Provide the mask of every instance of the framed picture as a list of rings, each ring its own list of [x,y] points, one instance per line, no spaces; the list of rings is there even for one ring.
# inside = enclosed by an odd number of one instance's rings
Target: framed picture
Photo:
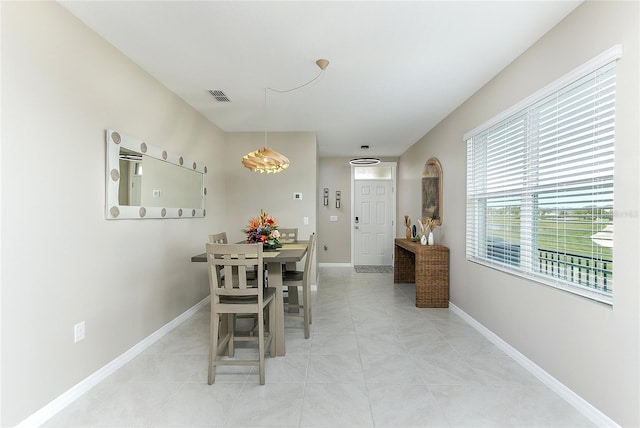
[[[422,174],[422,218],[434,218],[437,225],[442,225],[442,168],[440,163],[437,158],[429,158],[425,164]]]

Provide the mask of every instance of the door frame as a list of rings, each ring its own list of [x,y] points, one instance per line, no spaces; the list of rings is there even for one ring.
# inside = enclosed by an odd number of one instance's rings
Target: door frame
[[[392,235],[390,238],[390,248],[393,249],[394,245],[393,246],[396,230],[396,218],[397,200],[398,196],[396,191],[397,187],[397,162],[381,162],[377,165],[367,167],[391,167],[392,171],[391,177],[392,183],[392,192],[393,196],[392,205]],[[351,199],[350,203],[351,215],[350,223],[351,227],[351,266],[354,266],[355,262],[355,180],[355,168],[359,167],[351,165]],[[394,261],[394,260],[393,250],[391,254],[392,266]]]

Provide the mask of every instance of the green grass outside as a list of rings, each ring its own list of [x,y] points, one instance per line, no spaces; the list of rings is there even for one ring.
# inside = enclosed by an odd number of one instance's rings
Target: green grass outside
[[[595,244],[591,239],[591,235],[604,228],[607,223],[599,222],[596,226],[589,221],[585,221],[578,217],[566,217],[557,221],[545,219],[538,219],[536,224],[537,234],[537,248],[568,253],[590,258],[594,254],[605,260],[613,260],[612,249]],[[512,215],[492,214],[489,218],[489,229],[488,236],[503,238],[506,242],[520,243],[520,218]]]
[[[590,288],[595,288],[607,292],[612,292],[613,282],[613,253],[611,248],[601,246],[591,241],[591,235],[601,230],[606,226],[607,222],[601,221],[594,224],[590,216],[565,216],[552,219],[538,218],[536,225],[536,248],[542,252],[538,254],[540,269],[544,271],[548,266],[561,264],[583,267],[566,271],[566,275],[573,274],[574,278],[563,278]],[[487,238],[499,238],[509,243],[520,244],[520,219],[518,215],[499,214],[493,213],[489,215]],[[543,253],[544,250],[561,254]],[[562,254],[576,255],[580,257],[564,256]]]

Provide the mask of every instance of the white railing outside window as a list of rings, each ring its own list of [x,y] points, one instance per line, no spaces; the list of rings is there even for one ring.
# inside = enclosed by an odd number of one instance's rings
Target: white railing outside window
[[[616,60],[621,56],[621,48],[616,46],[488,123],[466,134],[467,152],[467,201],[466,256],[468,260],[486,265],[608,303],[613,301],[613,242],[615,107]]]

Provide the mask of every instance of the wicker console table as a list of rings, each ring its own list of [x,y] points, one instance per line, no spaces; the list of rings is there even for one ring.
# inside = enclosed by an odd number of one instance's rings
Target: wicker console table
[[[394,254],[394,283],[415,283],[416,289],[416,307],[427,308],[425,307],[445,308],[449,306],[449,248],[439,245],[425,246],[404,238],[396,238]]]

